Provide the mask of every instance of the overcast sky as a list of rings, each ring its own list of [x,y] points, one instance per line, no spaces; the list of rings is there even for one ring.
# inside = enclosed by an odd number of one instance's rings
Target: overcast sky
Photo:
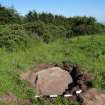
[[[60,14],[66,16],[91,16],[96,17],[97,20],[101,22],[105,22],[105,0],[0,0],[0,4],[4,5],[5,6],[11,7],[12,6],[16,9],[17,9],[18,12],[23,15],[27,13],[30,10],[36,10],[38,12],[50,12],[56,14]]]

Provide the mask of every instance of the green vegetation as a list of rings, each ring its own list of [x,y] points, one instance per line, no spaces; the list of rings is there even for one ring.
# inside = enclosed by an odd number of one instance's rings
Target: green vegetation
[[[15,9],[11,8],[5,8],[4,6],[0,5],[0,24],[10,24],[17,23],[21,23],[21,19],[19,15]]]
[[[57,40],[54,42],[50,42],[49,44],[45,44],[44,42],[35,41],[31,42],[31,47],[26,49],[25,51],[21,50],[14,52],[8,52],[4,50],[6,49],[0,49],[0,73],[0,85],[1,83],[0,90],[0,94],[2,94],[8,91],[10,91],[14,93],[17,97],[26,98],[27,98],[31,97],[35,95],[34,93],[35,93],[29,85],[24,81],[20,80],[19,75],[20,74],[24,71],[28,70],[38,64],[43,63],[61,63],[61,61],[66,60],[68,60],[74,63],[76,63],[80,64],[83,70],[88,70],[86,71],[92,72],[95,79],[93,82],[94,86],[95,87],[99,89],[105,89],[105,82],[104,84],[105,78],[105,69],[104,71],[105,65],[104,66],[105,62],[105,34],[101,35],[97,35],[93,36],[76,37],[69,40],[63,39]]]
[[[69,18],[59,15],[54,15],[50,13],[38,13],[35,11],[29,11],[29,13],[24,16],[20,16],[15,9],[11,8],[7,8],[0,5],[0,24],[3,25],[8,24],[8,25],[12,24],[11,25],[15,24],[16,27],[14,28],[20,28],[20,27],[24,29],[28,32],[28,36],[30,34],[48,43],[48,42],[56,39],[59,38],[63,37],[64,38],[70,38],[74,36],[94,34],[100,33],[104,33],[105,31],[105,26],[102,24],[98,23],[94,17],[88,17],[84,16],[82,17],[78,16],[72,17],[67,17]],[[17,23],[18,25],[18,26],[16,25]]]
[[[95,18],[89,17],[73,17],[68,18],[61,16],[49,14],[44,14],[46,13],[39,14],[34,11],[29,12],[26,16],[22,17],[13,9],[7,8],[0,6],[0,95],[4,94],[6,92],[10,91],[18,97],[23,98],[32,98],[35,94],[35,92],[29,84],[25,81],[21,80],[19,76],[21,73],[34,67],[38,64],[45,63],[49,63],[53,64],[58,63],[58,64],[65,60],[69,60],[73,63],[77,63],[81,66],[83,71],[88,71],[92,73],[93,73],[94,78],[95,78],[93,82],[94,86],[98,89],[105,89],[105,69],[104,71],[105,65],[105,26],[101,24],[96,22]],[[58,98],[57,101],[55,101],[54,105],[73,105],[69,103],[68,102],[68,101],[64,99],[63,100]],[[53,103],[51,103],[44,101],[34,101],[33,105],[53,105]]]

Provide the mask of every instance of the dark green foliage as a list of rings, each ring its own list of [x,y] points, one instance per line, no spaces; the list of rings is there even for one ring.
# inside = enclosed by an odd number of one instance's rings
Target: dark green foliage
[[[25,16],[23,17],[18,14],[15,9],[11,8],[7,8],[0,5],[0,47],[10,48],[12,47],[12,49],[16,47],[17,45],[22,46],[22,48],[26,47],[29,38],[28,37],[35,39],[37,39],[45,42],[48,43],[51,41],[53,41],[60,38],[64,38],[68,39],[72,37],[82,35],[86,35],[100,33],[104,33],[105,31],[105,26],[99,23],[97,23],[96,19],[93,17],[88,17],[84,16],[82,17],[78,16],[74,17],[68,17],[68,18],[61,15],[54,15],[50,13],[38,13],[35,11],[29,11],[29,13]],[[9,47],[10,45],[11,47]]]
[[[81,35],[86,35],[90,34],[103,33],[105,32],[105,26],[99,23],[97,23],[96,19],[93,17],[87,17],[85,16],[81,17],[79,16],[66,18],[66,17],[59,15],[54,15],[50,13],[41,13],[41,14],[34,11],[30,11],[25,17],[26,22],[35,22],[37,24],[42,23],[44,24],[40,27],[42,27],[46,30],[47,29],[49,33],[51,35],[47,35],[49,34],[45,32],[46,33],[41,33],[46,36],[42,37],[44,38],[43,40],[47,41],[44,39],[49,39],[50,37],[54,39],[55,37],[55,39],[62,36],[62,32],[63,33],[63,37],[68,38],[70,38],[74,36]],[[56,27],[56,29],[54,30],[50,29],[53,28],[50,26]],[[59,33],[57,33],[56,34],[56,30],[59,30],[60,34],[60,35],[59,37]],[[52,33],[52,32],[55,34],[54,36]],[[62,26],[62,30],[61,28]],[[57,36],[55,35],[57,34]],[[48,38],[45,38],[46,37]]]
[[[65,37],[65,31],[66,29],[65,28],[61,26],[57,26],[52,24],[45,24],[44,22],[38,21],[39,22],[29,23],[23,24],[23,26],[25,30],[28,34],[30,34],[36,38],[42,40],[46,42],[52,41],[58,38]]]
[[[90,34],[100,33],[105,32],[104,28],[105,30],[105,26],[96,22],[95,18],[91,17],[85,17],[87,16],[82,17],[76,16],[78,17],[73,17],[68,19],[71,25],[71,28],[75,35],[79,35]]]
[[[39,19],[37,18],[40,16],[38,16],[36,11],[29,11],[29,12],[24,19],[25,22],[32,22]]]
[[[0,24],[10,24],[17,23],[21,23],[21,16],[19,16],[19,15],[16,11],[15,9],[11,8],[6,8],[0,5]]]

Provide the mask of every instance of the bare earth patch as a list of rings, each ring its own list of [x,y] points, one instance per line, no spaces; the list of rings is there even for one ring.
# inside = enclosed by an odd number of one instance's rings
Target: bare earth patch
[[[101,92],[94,88],[90,89],[85,93],[81,94],[80,93],[80,98],[82,105],[105,105],[105,92]]]

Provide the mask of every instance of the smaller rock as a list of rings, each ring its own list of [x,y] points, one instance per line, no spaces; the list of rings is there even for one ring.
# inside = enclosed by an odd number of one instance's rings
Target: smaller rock
[[[83,105],[105,105],[105,92],[99,92],[97,89],[93,88],[91,89],[90,89],[86,92],[79,95],[80,100],[82,104]]]
[[[88,82],[92,81],[93,79],[93,77],[91,73],[83,73],[83,75],[81,79],[82,80]]]
[[[10,92],[5,93],[3,96],[0,96],[0,102],[5,104],[8,105],[13,105],[17,104],[22,105],[32,105],[32,101],[29,99],[19,99],[14,95]]]
[[[83,80],[79,80],[78,79],[77,84],[79,87],[83,92],[87,91],[88,87]]]
[[[0,96],[0,102],[8,104],[15,103],[17,103],[17,99],[16,98],[11,92],[7,92],[7,93],[4,94],[6,95]]]
[[[63,63],[63,67],[62,68],[70,73],[71,73],[71,72],[73,69],[73,64],[70,63],[66,61],[61,62]]]
[[[76,102],[77,100],[77,99],[76,95],[74,95],[68,98],[70,102]]]

